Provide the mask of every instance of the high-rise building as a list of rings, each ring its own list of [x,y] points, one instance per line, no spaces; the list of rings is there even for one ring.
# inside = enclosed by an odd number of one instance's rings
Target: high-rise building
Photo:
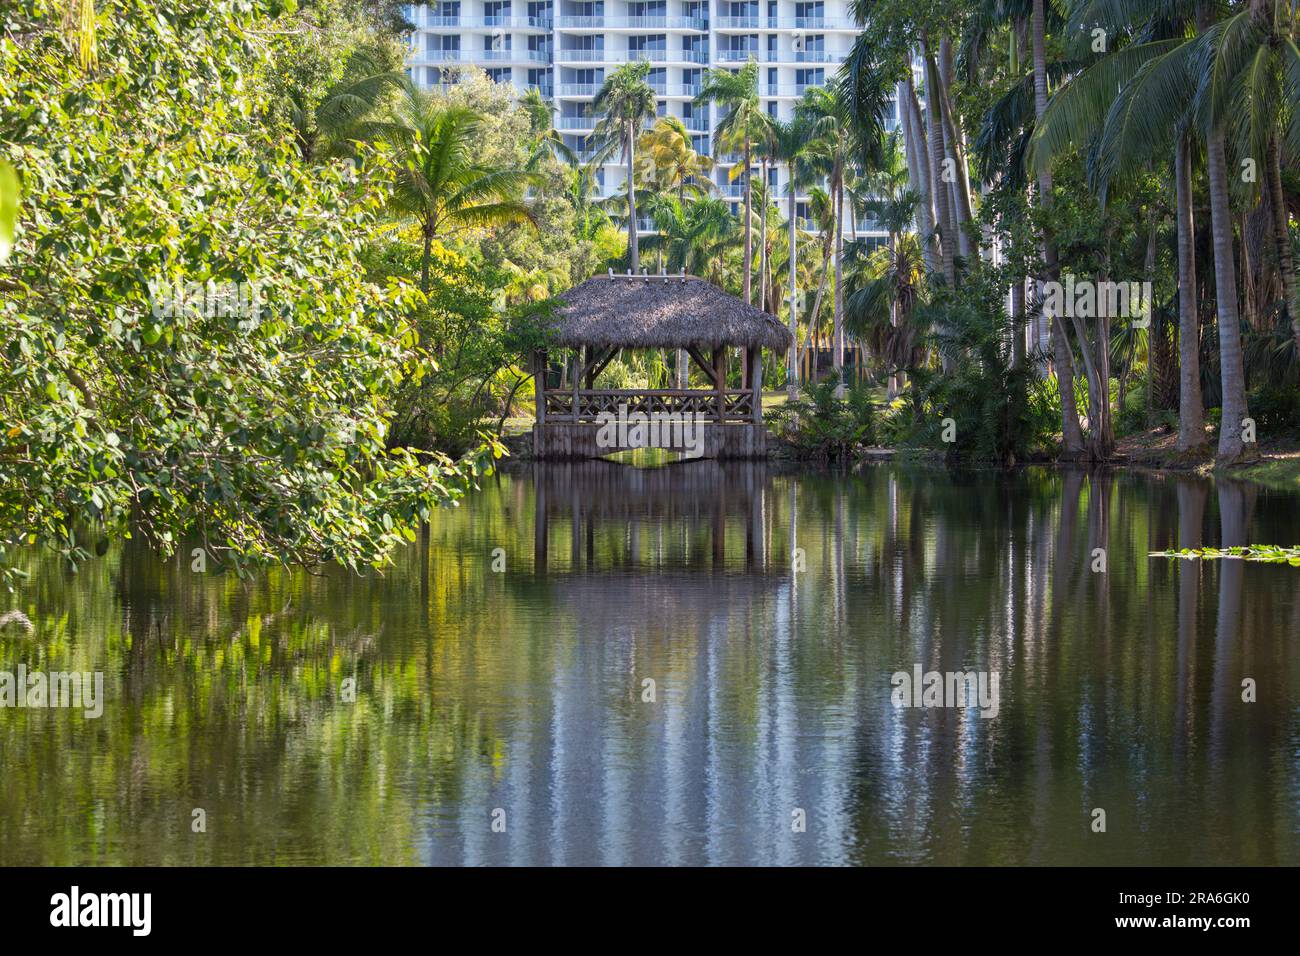
[[[743,200],[743,183],[728,174],[740,157],[716,150],[713,138],[717,106],[695,104],[705,68],[737,68],[752,58],[759,64],[759,97],[770,114],[788,121],[805,89],[826,84],[847,56],[857,32],[847,0],[444,0],[410,7],[408,15],[414,26],[408,70],[419,85],[436,86],[453,78],[457,67],[476,65],[498,82],[512,83],[520,92],[534,86],[555,103],[555,126],[579,158],[593,156],[590,138],[597,121],[591,105],[608,72],[629,61],[646,60],[651,67],[647,81],[657,93],[657,114],[678,117],[690,133],[696,151],[714,158],[713,192],[738,206]],[[622,194],[628,175],[620,153],[604,164],[597,176],[602,196]],[[776,167],[767,171],[775,196],[784,208],[786,170]],[[868,235],[883,235],[873,222],[845,223],[845,230]],[[807,195],[797,197],[797,217],[808,218]],[[896,109],[891,106],[890,127],[896,123]],[[751,176],[762,175],[756,162]]]

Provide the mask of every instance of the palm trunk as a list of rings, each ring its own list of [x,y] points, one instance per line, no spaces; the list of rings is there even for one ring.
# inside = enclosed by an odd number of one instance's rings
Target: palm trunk
[[[1191,147],[1190,134],[1184,134],[1178,141],[1175,157],[1179,307],[1179,431],[1176,449],[1183,453],[1203,448],[1206,444],[1199,364],[1200,349],[1194,235]]]
[[[1061,317],[1053,315],[1051,319],[1052,353],[1058,379],[1062,415],[1063,435],[1062,458],[1075,459],[1082,456],[1084,449],[1073,389],[1074,363],[1068,337]],[[1047,89],[1044,0],[1033,0],[1031,23],[1036,118],[1041,118],[1047,107]],[[1053,280],[1058,270],[1057,250],[1045,228],[1041,238],[1041,245],[1047,281]],[[1037,178],[1038,206],[1045,211],[1051,208],[1052,179],[1050,169],[1043,167]],[[1041,308],[1043,298],[1040,286],[1038,300]]]
[[[629,266],[633,274],[639,273],[639,250],[637,230],[634,177],[634,148],[635,124],[628,121],[625,152],[627,171],[628,233]]]
[[[1242,353],[1233,243],[1233,224],[1228,191],[1228,176],[1222,127],[1212,130],[1207,139],[1207,166],[1211,206],[1211,228],[1213,241],[1222,392],[1221,422],[1217,456],[1219,464],[1228,464],[1254,456],[1255,448],[1243,441],[1244,420],[1248,415],[1243,357]]]
[[[747,135],[744,140],[744,168],[743,172],[744,212],[743,292],[743,296],[747,304],[752,304],[751,274],[752,270],[752,249],[751,226],[752,210],[750,177],[751,157],[751,144]]]
[[[433,230],[431,224],[425,224],[423,231],[423,249],[421,265],[421,277],[420,284],[422,292],[427,295],[429,288],[429,279],[431,259],[431,247],[433,236]]]
[[[843,230],[842,226],[844,199],[843,171],[839,170],[836,175],[835,193],[836,197],[836,213],[837,227],[835,233],[835,283],[833,309],[833,336],[832,340],[833,362],[837,383],[842,383],[843,357],[843,342],[842,319],[843,297],[842,280]]]
[[[1025,284],[1022,276],[1011,286],[1011,368],[1020,368],[1025,364],[1026,352],[1025,331],[1024,327],[1025,315]]]
[[[1285,297],[1287,314],[1290,320],[1297,350],[1300,350],[1300,299],[1297,294],[1297,281],[1288,226],[1288,216],[1281,176],[1281,145],[1276,135],[1270,138],[1268,163],[1269,188],[1274,238]]]
[[[761,193],[762,205],[760,210],[759,225],[760,265],[760,308],[767,310],[767,240],[766,217],[768,201],[767,161],[765,157],[761,163],[762,188]]]
[[[788,229],[789,257],[788,261],[789,279],[789,326],[791,338],[789,350],[787,388],[789,399],[795,399],[798,391],[798,366],[797,362],[798,354],[797,342],[798,336],[796,255],[796,195],[793,163],[789,171],[790,178],[788,189]]]
[[[943,274],[950,287],[956,287],[955,259],[955,238],[949,200],[949,191],[942,175],[943,167],[943,139],[938,74],[937,67],[926,45],[922,43],[921,50],[926,70],[927,115],[930,158],[930,178],[939,232],[939,244]]]
[[[938,91],[941,108],[941,117],[949,158],[953,164],[954,176],[951,185],[957,246],[962,257],[969,261],[973,255],[968,227],[973,218],[973,204],[964,147],[948,88],[952,56],[950,39],[944,36],[939,45]]]
[[[929,152],[924,127],[921,120],[912,74],[909,67],[899,103],[900,113],[904,123],[905,147],[911,180],[915,183],[920,199],[918,204],[917,223],[920,234],[923,257],[928,273],[935,274],[941,271],[935,238],[935,215],[929,175]]]
[[[823,264],[819,281],[812,308],[808,315],[808,327],[805,340],[805,355],[814,345],[814,332],[830,271],[830,248],[828,244],[824,249]],[[816,382],[816,370],[814,366],[810,373],[810,381]]]

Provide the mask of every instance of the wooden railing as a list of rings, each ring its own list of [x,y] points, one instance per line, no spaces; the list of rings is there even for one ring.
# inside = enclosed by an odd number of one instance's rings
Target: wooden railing
[[[700,417],[704,420],[713,422],[740,421],[752,423],[755,419],[754,391],[731,389],[722,391],[694,389],[632,390],[558,390],[546,389],[545,394],[545,420],[563,422],[598,422],[603,414],[618,421],[621,406],[626,417],[638,412],[648,416]],[[721,396],[721,412],[718,404]]]

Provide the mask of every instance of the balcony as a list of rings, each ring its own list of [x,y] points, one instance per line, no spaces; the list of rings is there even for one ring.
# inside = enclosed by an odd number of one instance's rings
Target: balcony
[[[702,32],[708,32],[708,20],[704,18],[655,16],[628,16],[624,17],[602,16],[562,16],[555,19],[556,28],[564,30],[587,30],[628,29],[633,30],[656,29],[683,30]]]
[[[425,13],[416,15],[411,19],[417,29],[426,30],[452,29],[459,30],[495,30],[500,29],[545,32],[551,29],[553,20],[549,17],[508,16],[486,17],[448,16]]]
[[[665,63],[693,63],[704,64],[708,62],[707,51],[682,50],[674,51],[659,49],[631,50],[602,50],[569,49],[555,51],[555,63],[619,63],[644,61],[658,64]]]
[[[451,50],[424,50],[415,52],[408,61],[413,65],[424,65],[454,63],[537,63],[550,64],[549,52],[543,51],[517,50],[475,50],[453,49]]]
[[[780,18],[768,21],[768,29],[804,31],[850,31],[857,32],[857,26],[851,18],[797,17],[794,18]]]
[[[829,63],[836,64],[841,63],[847,58],[847,51],[804,50],[800,51],[779,51],[768,55],[766,62],[783,63]]]
[[[854,21],[848,18],[798,17],[773,18],[756,16],[744,17],[719,17],[714,20],[714,27],[720,31],[734,31],[743,32],[780,30],[785,31],[857,31]]]
[[[577,117],[567,116],[558,118],[555,123],[556,127],[561,130],[593,130],[599,118],[593,116]]]
[[[758,94],[762,97],[801,97],[809,89],[826,86],[824,79],[821,83],[770,84],[760,84]]]

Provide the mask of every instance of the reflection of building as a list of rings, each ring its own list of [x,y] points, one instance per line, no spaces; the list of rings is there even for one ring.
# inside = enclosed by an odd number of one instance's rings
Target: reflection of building
[[[678,117],[691,135],[696,151],[715,158],[714,191],[737,207],[743,200],[743,183],[729,174],[740,157],[719,151],[713,142],[716,107],[694,104],[705,68],[737,68],[752,58],[759,65],[759,97],[770,114],[786,121],[792,117],[796,101],[809,88],[825,85],[848,54],[857,30],[846,0],[552,0],[445,0],[439,3],[412,6],[408,15],[415,27],[409,63],[411,74],[420,85],[433,86],[451,79],[457,66],[472,65],[483,68],[495,81],[512,83],[520,90],[536,88],[554,101],[556,127],[579,156],[592,156],[590,137],[596,123],[591,104],[608,72],[631,60],[651,63],[648,81],[658,95],[658,114]],[[598,173],[603,196],[618,196],[625,190],[626,167],[616,155]],[[782,197],[788,177],[783,167],[767,171],[774,195]],[[885,236],[872,220],[846,224],[846,232]],[[807,222],[811,214],[806,193],[797,197],[796,215]],[[896,110],[891,107],[890,127],[897,122]],[[756,159],[751,175],[762,175]]]

